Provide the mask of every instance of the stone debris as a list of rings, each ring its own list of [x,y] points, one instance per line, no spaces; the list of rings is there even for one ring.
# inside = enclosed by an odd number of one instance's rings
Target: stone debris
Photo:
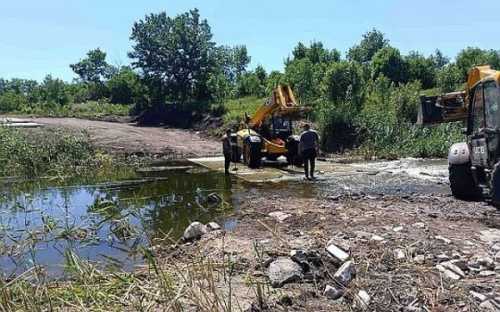
[[[403,226],[398,226],[394,228],[393,229],[394,232],[399,232],[403,230]]]
[[[421,222],[416,222],[418,223],[414,223],[413,226],[414,227],[422,229],[426,227],[425,223]]]
[[[437,267],[436,268],[448,278],[454,280],[460,280],[461,278],[461,276],[451,270],[448,269],[443,266],[444,265],[439,264],[435,266]]]
[[[414,260],[415,263],[420,264],[424,264],[425,262],[425,256],[423,255],[419,255],[415,256],[413,260]]]
[[[274,218],[277,222],[281,223],[283,222],[290,217],[291,217],[291,215],[280,211],[276,211],[268,214],[270,217]]]
[[[370,295],[364,290],[360,290],[355,298],[356,305],[360,307],[359,308],[363,309],[367,309],[369,306],[371,299]]]
[[[435,239],[439,240],[446,244],[450,244],[451,242],[451,240],[442,236],[438,236],[440,235],[436,236],[435,235]]]
[[[205,234],[208,232],[207,227],[203,224],[199,222],[193,222],[188,226],[184,232],[183,237],[184,240],[187,241],[195,240],[200,238]]]
[[[443,267],[451,271],[456,274],[461,278],[463,278],[465,277],[465,273],[456,265],[451,261],[447,261],[440,264]]]
[[[280,257],[274,261],[269,265],[268,272],[268,276],[270,280],[272,286],[276,288],[282,287],[284,284],[298,281],[303,278],[302,269],[298,264],[287,257]]]
[[[373,241],[380,242],[384,241],[384,238],[378,235],[374,235],[376,234],[372,235],[370,239]]]
[[[480,231],[480,239],[485,242],[489,243],[493,243],[500,242],[500,229],[490,229],[486,230]]]
[[[330,244],[326,249],[329,254],[336,259],[342,263],[348,260],[350,256],[345,251],[333,244]]]
[[[344,291],[341,289],[328,285],[326,285],[323,295],[328,298],[334,300],[336,300],[340,298],[344,295]]]
[[[217,223],[215,222],[211,222],[207,224],[207,226],[210,231],[214,231],[221,230],[221,226]]]
[[[482,302],[479,306],[482,310],[483,311],[496,311],[494,312],[500,311],[500,305],[496,304],[493,300],[489,300]]]
[[[347,261],[349,262],[346,262],[338,269],[334,275],[334,279],[340,284],[346,286],[354,279],[356,272],[354,264],[352,261]]]
[[[497,275],[495,271],[486,270],[484,271],[479,272],[479,276],[484,277],[488,277]]]
[[[469,292],[473,298],[480,302],[482,302],[486,300],[487,300],[488,297],[486,295],[472,291]]]
[[[401,260],[406,258],[404,251],[400,249],[396,249],[394,252],[394,255],[397,260]]]

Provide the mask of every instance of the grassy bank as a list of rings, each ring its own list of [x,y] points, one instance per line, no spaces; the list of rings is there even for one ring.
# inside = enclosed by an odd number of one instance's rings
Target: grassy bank
[[[87,134],[82,132],[69,132],[65,130],[47,128],[18,130],[10,128],[0,127],[0,168],[0,176],[18,176],[33,177],[45,175],[55,176],[80,174],[87,171],[112,165],[112,160],[109,155],[104,154],[97,150],[93,147]]]

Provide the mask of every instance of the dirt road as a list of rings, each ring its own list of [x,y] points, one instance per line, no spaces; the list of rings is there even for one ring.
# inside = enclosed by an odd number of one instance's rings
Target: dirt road
[[[87,131],[95,145],[106,150],[126,154],[153,154],[164,155],[175,158],[195,157],[216,155],[221,153],[220,145],[217,141],[202,137],[194,131],[156,127],[140,127],[130,123],[122,123],[88,120],[73,118],[32,118],[30,121],[46,125]]]

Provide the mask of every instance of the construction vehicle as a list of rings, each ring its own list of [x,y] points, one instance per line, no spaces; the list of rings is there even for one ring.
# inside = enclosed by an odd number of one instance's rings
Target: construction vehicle
[[[308,109],[298,105],[290,87],[285,85],[280,85],[272,91],[272,95],[255,113],[251,118],[246,114],[239,130],[232,139],[237,141],[236,156],[233,152],[233,161],[239,161],[243,155],[243,161],[249,168],[257,168],[261,166],[261,162],[263,157],[271,161],[275,161],[281,156],[285,156],[288,164],[301,165],[302,160],[299,154],[299,137],[293,134],[293,121],[301,117]]]
[[[490,66],[477,66],[470,70],[468,77],[465,91],[451,93],[435,97],[422,97],[418,121],[422,124],[428,124],[458,121],[463,121],[467,127],[462,130],[466,137],[466,142],[452,144],[448,155],[450,187],[454,196],[463,199],[489,199],[495,206],[500,207],[500,71],[493,70]]]

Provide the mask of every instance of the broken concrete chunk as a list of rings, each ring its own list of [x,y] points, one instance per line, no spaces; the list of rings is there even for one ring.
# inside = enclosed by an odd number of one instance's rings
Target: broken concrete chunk
[[[438,236],[440,235],[436,236],[435,235],[435,239],[439,240],[446,244],[450,244],[451,242],[451,240],[442,236]]]
[[[401,260],[405,258],[405,254],[403,250],[401,249],[397,249],[394,251],[394,255],[397,260]]]
[[[202,237],[203,235],[207,233],[207,229],[206,226],[199,222],[193,222],[188,226],[184,232],[183,236],[184,240],[188,241],[198,239]]]
[[[500,308],[491,300],[488,300],[483,302],[478,306],[483,310],[481,311],[492,311],[496,312],[499,311]]]
[[[451,270],[450,270],[446,268],[440,264],[435,266],[437,267],[436,268],[448,278],[454,280],[460,280],[461,278],[461,276]]]
[[[419,264],[423,264],[425,261],[425,256],[423,255],[419,255],[415,256],[413,260],[414,260],[415,263]]]
[[[270,280],[273,287],[280,287],[287,283],[294,282],[302,279],[302,269],[298,264],[287,257],[280,257],[274,261],[269,265],[268,272],[268,276]]]
[[[343,250],[335,245],[331,244],[326,249],[329,254],[336,259],[342,263],[348,260],[350,255]]]
[[[456,265],[450,261],[445,262],[441,263],[441,267],[442,266],[447,269],[452,271],[454,273],[460,276],[460,278],[461,278],[465,277],[465,273]]]
[[[364,290],[360,290],[355,298],[357,306],[362,309],[367,309],[370,303],[371,299],[370,295],[365,291]]]
[[[482,267],[492,270],[490,269],[494,269],[495,265],[495,264],[494,260],[488,257],[481,257],[477,259],[477,263],[481,266],[484,266]]]
[[[398,227],[394,227],[393,230],[395,232],[399,232],[403,230],[403,226],[396,226]]]
[[[207,224],[208,229],[211,231],[221,230],[221,226],[217,223],[215,222],[211,222]]]
[[[495,271],[487,270],[486,270],[484,271],[479,272],[479,276],[484,277],[488,277],[497,275]]]
[[[373,241],[380,242],[384,241],[384,238],[378,235],[375,235],[375,234],[371,236],[371,240]]]
[[[421,222],[416,222],[418,223],[414,223],[413,226],[417,228],[425,228],[425,223]]]
[[[344,293],[345,292],[341,289],[328,285],[326,285],[323,295],[328,298],[334,300],[336,300],[342,297]]]
[[[276,211],[268,214],[269,216],[273,218],[277,221],[281,223],[282,222],[283,222],[291,216],[291,215],[280,211]]]
[[[486,300],[487,298],[487,296],[483,294],[472,291],[469,292],[473,298],[480,302],[482,302]]]
[[[343,264],[337,271],[334,275],[334,279],[339,283],[342,285],[347,286],[352,280],[355,276],[356,273],[354,264],[352,261],[348,261]]]

